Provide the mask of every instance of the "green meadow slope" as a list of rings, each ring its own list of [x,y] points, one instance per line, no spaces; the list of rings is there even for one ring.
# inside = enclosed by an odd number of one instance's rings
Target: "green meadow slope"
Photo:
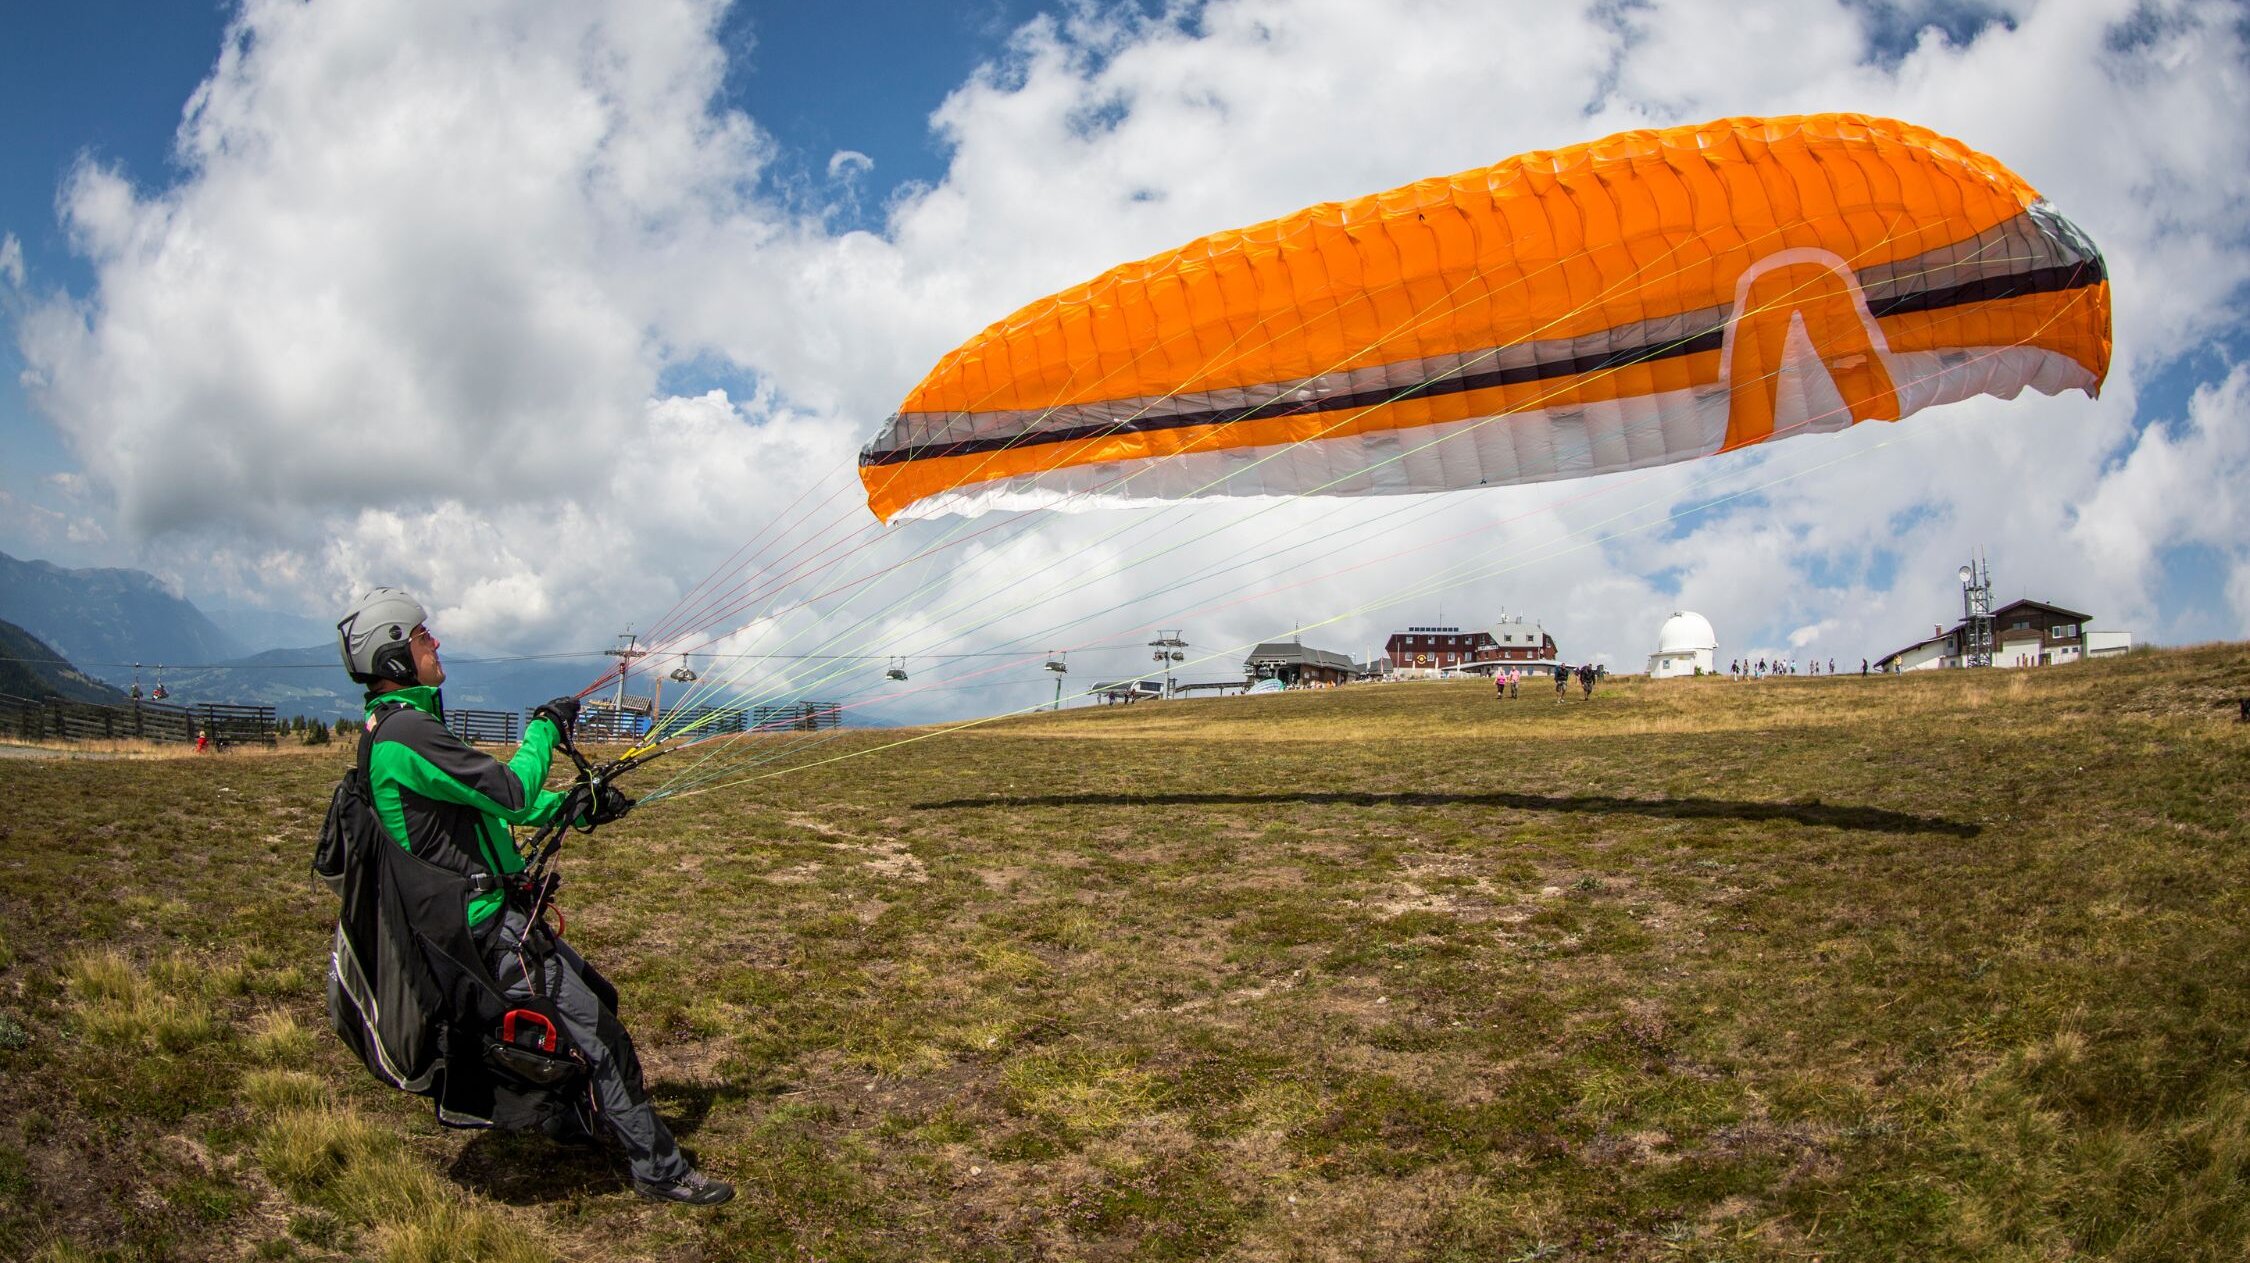
[[[348,750],[118,762],[0,759],[0,1257],[70,1259],[2021,1259],[2237,1260],[2250,1255],[2250,740],[2233,699],[2250,695],[2250,646],[2214,646],[2056,669],[1863,680],[1612,682],[1591,700],[1494,702],[1482,684],[1409,684],[1039,715],[949,734],[853,732],[800,754],[796,770],[657,805],[567,852],[569,937],[619,984],[660,1104],[704,1163],[742,1189],[716,1214],[633,1198],[614,1155],[439,1130],[421,1103],[378,1089],[324,1032],[319,983],[331,908],[304,875],[311,834]]]

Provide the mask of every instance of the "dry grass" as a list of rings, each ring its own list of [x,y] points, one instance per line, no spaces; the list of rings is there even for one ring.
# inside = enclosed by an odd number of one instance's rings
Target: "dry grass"
[[[300,755],[302,743],[286,732],[274,748],[258,744],[235,744],[222,751],[208,750],[198,753],[191,742],[164,742],[126,739],[110,740],[95,739],[74,741],[10,738],[0,744],[10,751],[29,757],[50,757],[60,759],[147,760],[162,761],[206,759],[218,761]]]
[[[2250,651],[2224,645],[2037,672],[1834,680],[1611,682],[1588,704],[1442,682],[1033,716],[902,746],[900,733],[848,733],[805,757],[884,751],[652,807],[568,853],[571,939],[619,983],[661,1108],[741,1197],[717,1214],[656,1209],[630,1196],[614,1158],[436,1130],[424,1104],[381,1091],[324,1035],[319,979],[331,908],[302,872],[319,811],[349,747],[253,761],[0,762],[0,1011],[26,1038],[0,1042],[0,1255],[66,1258],[650,1258],[1809,1259],[2232,1260],[2250,1254],[2250,727],[2233,723],[2232,698],[2250,694]]]
[[[523,1263],[554,1258],[538,1232],[463,1194],[406,1142],[394,1120],[370,1116],[337,1100],[333,1076],[277,1067],[244,1072],[229,1095],[248,1116],[243,1148],[273,1185],[300,1206],[321,1211],[319,1236],[338,1246],[357,1240],[370,1257],[389,1263]],[[133,1055],[224,1065],[229,1044],[207,1005],[207,997],[246,995],[252,968],[240,961],[172,953],[143,970],[118,950],[103,950],[74,956],[67,967],[68,1010],[88,1041]],[[308,1059],[314,1050],[310,1035],[286,1012],[268,1009],[253,1019],[246,1049],[259,1060]],[[71,1258],[75,1243],[60,1239],[41,1246],[53,1258]],[[211,1167],[202,1146],[188,1141],[185,1150]],[[206,1204],[233,1208],[235,1198],[221,1193]]]

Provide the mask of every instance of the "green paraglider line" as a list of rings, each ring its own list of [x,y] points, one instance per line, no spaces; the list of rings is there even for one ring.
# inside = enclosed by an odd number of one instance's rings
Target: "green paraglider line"
[[[1310,630],[1436,592],[1447,590],[1614,541],[1709,510],[1919,436],[1911,432],[1903,437],[1885,438],[1864,451],[1837,457],[1693,506],[1636,527],[1577,542],[1536,557],[1521,559],[1464,574],[1444,582],[1426,581],[1378,600],[1302,626]],[[803,752],[804,747],[793,748],[787,755],[751,762],[741,769],[744,774],[683,788],[668,784],[644,796],[643,803],[691,796],[860,757],[877,754],[937,737],[950,735],[1002,720],[1045,711],[1045,702],[954,724],[864,749],[760,773],[751,769]],[[1230,657],[1259,642],[1242,642],[1191,660],[1189,666]],[[838,739],[830,736],[818,744]]]
[[[1674,511],[1648,523],[1498,566],[1480,567],[1464,563],[1378,601],[1333,615],[1309,625],[1319,627],[1435,592],[1446,591],[1470,582],[1490,577],[1632,535],[1659,525],[1697,515],[1720,506],[1921,436],[1924,430],[1909,430],[1882,440],[1865,449],[1829,459],[1740,490]],[[717,777],[685,778],[660,788],[650,797],[677,796],[773,776],[860,755],[876,753],[930,737],[959,731],[996,720],[1034,712],[1043,708],[1043,703],[970,721],[873,748],[764,773],[753,773],[749,769],[801,755],[806,750],[839,738],[834,736],[746,762],[731,764],[725,774]],[[1283,587],[1281,591],[1390,559],[1383,557],[1368,560]],[[1664,498],[1659,497],[1630,507],[1584,529],[1594,529],[1642,510]],[[1256,642],[1246,642],[1194,659],[1198,664],[1228,657]],[[1255,599],[1267,599],[1272,593],[1263,592],[1204,607],[1199,612],[1205,613]],[[1830,413],[1808,418],[1790,430],[1812,425]],[[1490,527],[1481,525],[1454,536],[1480,533]],[[1713,475],[1697,481],[1706,486],[1726,475]],[[921,690],[907,690],[904,696]],[[1090,691],[1076,696],[1091,696]],[[745,774],[735,777],[736,770]]]
[[[1120,573],[1144,562],[1168,555],[1189,544],[1203,538],[1207,538],[1211,534],[1216,532],[1216,529],[1226,529],[1224,528],[1214,528],[1213,530],[1207,531],[1202,535],[1193,537],[1187,540],[1182,540],[1162,549],[1156,550],[1141,557],[1132,560],[1114,569],[1110,574]],[[1494,417],[1481,419],[1462,429],[1452,434],[1439,437],[1416,447],[1411,451],[1420,451],[1436,445],[1438,443],[1447,441],[1478,426],[1489,422],[1489,421],[1502,419],[1510,414],[1499,414]],[[1235,567],[1222,567],[1218,572],[1212,572],[1207,568],[1202,574],[1178,581],[1164,588],[1158,590],[1159,595],[1165,591],[1173,591],[1189,585],[1190,583],[1200,581],[1202,578],[1213,577],[1214,573],[1224,573],[1225,569],[1230,569]],[[1313,494],[1317,494],[1318,491],[1323,489],[1330,484],[1324,484],[1322,488],[1316,488],[1287,497],[1281,498],[1280,503],[1286,504]],[[1268,511],[1275,507],[1279,507],[1279,504],[1271,506],[1266,506],[1245,515],[1236,522],[1227,524],[1226,528],[1239,525],[1241,521],[1246,521],[1259,515],[1260,513]],[[890,697],[910,695],[918,692],[927,691],[927,685],[922,689],[910,690],[906,690],[901,693],[887,695]],[[938,550],[937,546],[926,550],[915,558],[910,558],[909,560],[919,559],[921,557],[926,556]],[[978,626],[986,626],[1002,617],[1006,617],[1006,614],[1000,614],[988,619],[984,623]],[[1112,532],[1109,536],[1105,536],[1100,540],[1094,541],[1097,543],[1105,542],[1110,538],[1114,538],[1118,532]],[[1359,523],[1355,525],[1354,529],[1364,530],[1368,523]],[[914,655],[916,656],[929,657],[943,657],[947,655],[931,654]],[[957,638],[961,635],[967,634],[967,632],[957,632],[952,634],[953,638]],[[1094,578],[1105,577],[1103,576],[1091,576],[1084,582],[1091,582]],[[867,620],[864,617],[859,625],[864,626]],[[1089,615],[1075,621],[1083,621],[1085,617],[1093,617],[1098,615]],[[1325,625],[1326,622],[1335,621],[1331,619],[1315,625]],[[1723,503],[1724,500],[1711,502],[1714,504]],[[1395,459],[1403,458],[1407,453],[1401,453],[1401,456]],[[886,569],[884,572],[888,573],[888,569],[895,569],[895,566]],[[1033,606],[1027,606],[1023,608],[1035,608],[1035,602]],[[1205,489],[1216,484],[1207,484]],[[684,769],[682,770],[692,772],[694,769]],[[942,540],[938,547],[944,547]],[[1489,529],[1489,527],[1481,527],[1477,529]],[[899,604],[899,602],[892,602],[893,606]],[[831,637],[832,641],[841,637]],[[976,628],[972,628],[967,630],[972,632]],[[733,735],[731,734],[713,734],[716,735]],[[1032,635],[1038,635],[1043,633],[1032,633]],[[1129,475],[1128,478],[1120,481],[1129,481]],[[1260,459],[1271,459],[1270,455],[1268,457]],[[838,659],[843,655],[835,655]],[[700,739],[695,744],[701,744]],[[925,589],[930,585],[924,584]],[[1528,404],[1524,407],[1534,406]],[[1314,441],[1309,439],[1302,441]],[[859,655],[863,658],[867,655]],[[1316,439],[1320,436],[1313,436]],[[916,594],[910,595],[918,595],[919,589]],[[956,578],[958,576],[948,576]],[[979,598],[969,598],[972,600]],[[1278,452],[1273,455],[1281,454]],[[1235,476],[1230,474],[1230,477]],[[1284,451],[1289,450],[1285,448]],[[718,769],[711,769],[715,771]]]
[[[1360,352],[1348,357],[1332,366],[1329,371],[1333,371],[1344,363],[1348,362],[1384,340],[1395,336],[1409,328],[1435,319],[1447,309],[1446,304],[1463,290],[1470,287],[1479,277],[1468,277],[1418,311],[1410,314],[1404,322],[1387,333],[1378,335],[1377,339],[1363,346]],[[1269,345],[1287,332],[1300,332],[1311,327],[1318,322],[1333,318],[1340,318],[1340,311],[1323,311],[1313,314],[1291,329],[1276,328],[1271,330],[1264,342],[1258,345]],[[1231,473],[1226,478],[1231,478],[1256,467],[1277,456],[1285,454],[1306,443],[1317,441],[1333,430],[1338,425],[1349,423],[1347,418],[1337,422],[1327,429],[1291,444],[1253,463],[1244,470]],[[1133,423],[1137,418],[1158,405],[1172,398],[1178,393],[1178,389],[1158,398],[1150,400],[1142,409],[1133,414],[1119,419],[1113,429],[1120,429]],[[1226,346],[1220,349],[1207,358],[1202,371],[1207,370],[1230,352],[1234,352],[1250,335],[1246,332],[1238,335]],[[1581,304],[1571,313],[1566,313],[1543,328],[1551,328],[1553,324],[1568,320],[1574,315],[1601,301],[1610,292],[1606,289],[1602,294],[1598,294]],[[1118,485],[1128,484],[1133,478],[1145,473],[1151,468],[1162,464],[1166,457],[1127,472],[1117,480]],[[959,541],[954,539],[960,530],[962,524],[957,524],[948,530],[947,537],[927,551],[923,555],[950,547]],[[1563,260],[1557,259],[1545,267],[1518,280],[1517,285],[1527,284],[1536,278],[1563,266]],[[1676,254],[1687,246],[1701,239],[1702,234],[1684,240],[1670,247],[1668,253]],[[1144,350],[1116,369],[1111,370],[1112,374],[1125,371],[1140,360],[1148,352]],[[917,589],[893,602],[891,608],[895,608],[904,601],[912,600],[920,594],[921,589]],[[1390,285],[1382,287],[1383,291],[1406,288],[1407,282],[1403,279]],[[1189,494],[1196,495],[1207,490],[1221,482],[1228,480],[1223,478],[1210,483]],[[1083,497],[1090,498],[1105,488],[1095,487],[1078,494]],[[610,676],[606,675],[588,687],[588,693],[602,685]],[[864,627],[871,617],[877,617],[886,611],[879,611],[877,615],[863,617],[854,627]],[[837,633],[831,637],[831,642],[849,633],[850,629]],[[934,577],[923,585],[924,590],[938,582],[938,578]],[[1487,352],[1487,356],[1498,355],[1500,348],[1495,348]],[[969,538],[973,538],[985,532],[981,530],[970,534]],[[853,582],[864,582],[875,576],[867,576]],[[1298,498],[1310,493],[1301,492],[1290,498]],[[1020,439],[1028,439],[1028,432],[1017,437]],[[1068,392],[1068,382],[1059,394]],[[712,692],[720,682],[714,680]],[[1619,281],[1616,286],[1623,286],[1626,281]],[[1533,330],[1533,336],[1544,330]],[[800,602],[799,607],[810,602]],[[997,451],[988,460],[998,455]],[[1106,538],[1095,543],[1106,542]],[[1469,366],[1463,365],[1464,372]],[[1005,518],[1001,524],[1007,524]],[[1250,516],[1257,516],[1254,511]],[[786,587],[786,579],[782,586]]]
[[[1279,499],[1277,504],[1253,509],[1243,515],[1235,522],[1209,528],[1201,535],[1189,540],[1180,541],[1165,548],[1154,551],[1120,565],[1110,572],[1111,576],[1125,572],[1142,563],[1165,556],[1188,544],[1217,533],[1221,530],[1228,530],[1285,504],[1317,494],[1340,481],[1359,475],[1355,472],[1329,482],[1318,487],[1307,489]],[[1336,428],[1349,423],[1351,416],[1344,416],[1320,432],[1278,449],[1248,464],[1242,470],[1232,471],[1223,477],[1212,481],[1188,493],[1188,499],[1192,499],[1224,482],[1255,469],[1266,462],[1284,455],[1308,443],[1318,441]],[[923,592],[943,581],[957,579],[957,575],[934,576],[919,587],[895,599],[883,610],[864,616],[852,625],[840,631],[832,633],[824,645],[831,645],[847,637],[854,631],[867,626],[870,621],[919,598]],[[1470,285],[1474,278],[1468,278],[1414,314],[1404,323],[1379,337],[1375,342],[1370,342],[1362,351],[1379,344],[1382,340],[1394,337],[1414,325],[1434,319],[1447,308],[1445,304],[1462,290]],[[1482,419],[1453,434],[1434,439],[1407,452],[1402,452],[1396,459],[1402,459],[1407,455],[1423,450],[1438,443],[1457,437],[1462,433],[1472,432],[1483,425],[1510,414],[1501,414],[1495,417]],[[1577,312],[1583,311],[1600,302],[1609,294],[1611,290],[1606,290],[1589,298],[1571,313],[1566,313],[1541,329],[1532,331],[1532,337],[1556,324],[1567,320]],[[1136,522],[1123,525],[1104,536],[1080,547],[1094,547],[1107,542],[1128,530],[1143,527],[1146,522]],[[1129,472],[1116,481],[1121,485],[1128,483],[1135,477],[1145,473],[1151,468],[1164,463],[1161,459]],[[986,598],[972,594],[965,597],[957,598],[954,606],[946,610],[938,612],[937,616],[953,612],[966,604],[978,602]],[[951,545],[951,536],[959,530],[957,526],[948,531],[948,540],[941,540],[940,544],[925,551],[921,556],[926,556]],[[1460,371],[1466,372],[1477,363],[1481,363],[1483,359],[1498,355],[1502,348],[1495,348],[1486,352],[1486,356],[1460,367]],[[1700,239],[1700,236],[1689,238],[1670,247],[1669,253],[1677,254],[1689,245]],[[723,681],[712,681],[710,691],[715,691],[723,684],[730,684],[741,676],[738,674]],[[1510,413],[1518,412],[1542,402],[1542,400],[1533,400],[1516,409],[1512,409]],[[1177,504],[1168,506],[1157,515],[1162,516],[1185,504],[1184,500]],[[1081,580],[1080,586],[1103,576],[1088,576]],[[1282,335],[1285,330],[1274,330],[1268,342]],[[1562,266],[1561,261],[1557,260],[1541,272]],[[800,608],[819,598],[816,596],[798,604],[796,608]],[[1133,417],[1120,418],[1118,425],[1130,424]],[[1533,277],[1542,273],[1535,273],[1524,278],[1519,283],[1528,283]],[[1206,367],[1217,360],[1222,351],[1207,361]],[[1244,335],[1238,335],[1234,342],[1228,349],[1241,342]],[[781,685],[777,683],[766,695],[771,696]],[[1610,288],[1613,290],[1624,285],[1625,281],[1621,280]],[[1387,460],[1373,467],[1380,468],[1393,462]],[[1619,365],[1605,371],[1614,372],[1623,367]],[[1340,364],[1356,358],[1356,354],[1338,363]],[[853,581],[854,585],[865,582],[865,578]],[[1020,516],[1014,521],[1019,523],[1025,520]],[[1318,313],[1322,319],[1330,313]],[[1152,401],[1147,407],[1154,407],[1157,401]],[[1301,330],[1307,325],[1301,324],[1297,328]],[[749,702],[753,699],[745,698],[745,702]],[[1148,409],[1144,406],[1143,413]]]

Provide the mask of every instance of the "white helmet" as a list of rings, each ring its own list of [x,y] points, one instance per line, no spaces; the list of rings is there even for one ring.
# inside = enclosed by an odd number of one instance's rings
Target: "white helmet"
[[[418,678],[409,644],[413,631],[427,620],[424,607],[405,590],[380,586],[360,597],[337,624],[340,649],[345,667],[354,680],[367,685],[384,682],[412,683]]]

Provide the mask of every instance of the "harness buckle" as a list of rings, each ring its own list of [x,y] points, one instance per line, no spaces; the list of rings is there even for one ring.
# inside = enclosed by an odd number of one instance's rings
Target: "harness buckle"
[[[501,1026],[501,1041],[507,1045],[532,1048],[550,1054],[558,1050],[558,1033],[551,1019],[535,1010],[517,1008],[510,1010],[503,1015]],[[526,1034],[534,1036],[534,1042],[527,1044],[518,1043],[517,1032],[519,1018],[524,1021]],[[534,1024],[542,1030],[536,1031],[529,1029]]]

